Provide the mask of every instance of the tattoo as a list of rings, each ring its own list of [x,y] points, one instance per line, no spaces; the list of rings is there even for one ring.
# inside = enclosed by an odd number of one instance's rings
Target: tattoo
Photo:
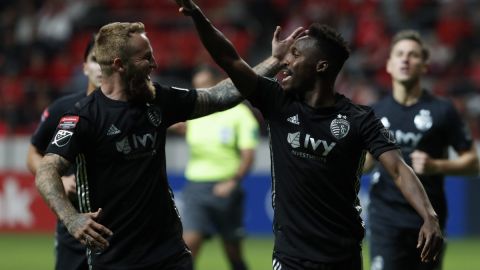
[[[197,89],[197,101],[194,110],[192,114],[192,118],[197,118],[219,111],[228,109],[240,103],[245,98],[242,96],[247,96],[251,93],[240,93],[233,83],[231,79],[225,79],[213,87],[206,89]],[[254,72],[260,76],[273,77],[281,70],[281,64],[276,58],[270,57],[265,60],[253,68]],[[252,92],[255,89],[251,89]]]
[[[281,63],[276,58],[270,57],[265,60],[253,68],[256,74],[261,75],[259,76],[271,77],[275,76],[281,69],[282,67]]]
[[[65,192],[62,182],[61,177],[66,171],[69,168],[70,164],[66,159],[58,155],[52,154],[47,154],[42,160],[38,169],[37,170],[35,182],[38,190],[44,199],[50,207],[61,220],[66,220],[74,214],[76,214],[76,210],[70,202]]]
[[[213,87],[206,89],[197,89],[197,101],[191,118],[196,118],[210,114],[214,112],[225,110],[234,106],[241,102],[244,99],[241,94],[236,88],[233,83],[230,79],[225,79]]]

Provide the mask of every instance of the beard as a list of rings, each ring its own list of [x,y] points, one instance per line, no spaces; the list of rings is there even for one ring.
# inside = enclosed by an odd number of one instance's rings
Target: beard
[[[155,97],[155,88],[151,80],[140,72],[137,72],[129,68],[130,72],[125,76],[125,83],[127,87],[126,94],[128,100],[134,103],[143,103],[152,101]]]

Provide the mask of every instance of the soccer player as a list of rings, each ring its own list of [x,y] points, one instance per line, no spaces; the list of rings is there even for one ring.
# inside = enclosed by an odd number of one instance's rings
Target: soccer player
[[[56,132],[36,173],[36,184],[39,191],[52,210],[76,239],[87,246],[89,265],[95,269],[133,269],[137,270],[164,269],[192,269],[192,257],[182,238],[182,227],[167,180],[165,164],[165,142],[166,128],[175,123],[199,117],[232,107],[243,100],[230,81],[225,80],[209,89],[189,90],[163,86],[152,82],[150,74],[157,66],[143,23],[116,23],[104,25],[97,35],[94,49],[95,55],[102,71],[102,83],[100,89],[78,102],[73,109],[60,119]],[[292,43],[302,33],[300,28],[285,39],[279,40],[277,31],[272,42],[272,55],[256,67],[255,71],[267,76],[279,71],[278,59],[283,57]],[[75,209],[65,193],[60,178],[72,163],[78,168],[77,189],[79,196],[80,213]]]
[[[373,106],[375,113],[392,133],[401,149],[404,158],[413,168],[418,175],[438,216],[441,229],[445,228],[447,209],[444,187],[444,175],[459,175],[478,174],[478,159],[476,149],[464,123],[451,102],[433,95],[421,86],[421,77],[426,73],[429,53],[418,32],[411,30],[404,30],[394,36],[386,68],[392,79],[392,94]],[[370,192],[369,217],[370,244],[372,269],[412,269],[441,269],[441,255],[436,261],[422,262],[419,258],[417,236],[422,224],[422,219],[409,204],[398,188],[394,185],[390,176],[384,166],[377,165],[373,174],[372,185]],[[458,153],[457,158],[448,160],[448,149],[450,145]],[[365,170],[369,170],[375,164],[369,156],[365,165]]]
[[[423,224],[418,236],[422,261],[434,260],[440,249],[443,240],[436,215],[420,182],[410,167],[405,164],[389,133],[375,116],[371,108],[353,104],[350,100],[334,91],[334,82],[344,62],[349,57],[349,50],[340,35],[327,26],[316,24],[311,25],[306,34],[295,41],[283,62],[285,78],[280,82],[257,75],[246,62],[241,59],[232,45],[209,21],[196,4],[188,0],[176,0],[181,12],[192,18],[202,42],[213,58],[227,73],[241,94],[260,110],[267,122],[271,142],[272,182],[272,198],[274,210],[274,227],[275,240],[273,258],[273,269],[362,269],[361,242],[364,235],[364,228],[359,214],[360,206],[357,196],[365,152],[368,151],[379,160],[393,177],[394,181],[423,219]]]
[[[83,71],[88,79],[87,91],[66,96],[57,100],[44,110],[39,126],[32,137],[27,157],[27,166],[34,175],[49,143],[55,132],[58,123],[63,114],[73,107],[76,102],[90,94],[100,86],[101,78],[101,70],[93,53],[94,38],[92,37],[85,50],[84,56]],[[84,270],[88,269],[85,247],[70,235],[62,222],[57,222],[56,226],[55,243],[55,269],[60,270],[64,269],[79,270]],[[76,195],[76,179],[72,167],[62,178],[63,187],[67,195],[71,200],[74,206],[78,209],[78,201]]]
[[[242,180],[252,166],[254,160],[255,148],[258,143],[258,123],[250,109],[243,102],[233,108],[194,120],[186,121],[186,138],[190,151],[190,158],[186,167],[185,175],[188,181],[182,193],[183,203],[181,214],[184,231],[183,237],[194,258],[198,253],[204,240],[218,232],[222,240],[224,249],[232,270],[243,270],[247,269],[241,250],[241,241],[244,235],[243,220],[244,195],[241,185]],[[192,80],[194,88],[205,88],[213,86],[219,81],[220,72],[209,66],[201,66],[196,71]]]

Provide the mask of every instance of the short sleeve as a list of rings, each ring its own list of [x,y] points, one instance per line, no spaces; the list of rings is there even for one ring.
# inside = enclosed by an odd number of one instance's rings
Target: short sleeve
[[[52,153],[57,154],[63,157],[73,163],[76,157],[82,148],[82,137],[85,136],[85,131],[88,130],[87,123],[86,119],[82,118],[77,115],[65,115],[60,119],[54,135],[51,140],[45,153]]]
[[[282,88],[276,79],[265,77],[259,76],[257,86],[251,95],[247,97],[253,106],[260,110],[263,116],[267,119],[271,118],[272,114],[278,109],[286,97]]]
[[[400,149],[396,144],[394,134],[383,125],[380,120],[376,117],[371,109],[365,113],[365,117],[361,123],[360,128],[361,136],[363,140],[364,146],[374,157],[376,160],[383,153],[390,150]]]
[[[47,149],[49,141],[50,141],[55,131],[56,127],[58,123],[58,117],[56,117],[50,107],[48,107],[43,111],[40,122],[31,139],[31,144],[35,146],[40,152],[44,152]]]
[[[167,87],[156,84],[157,94],[156,98],[156,102],[160,105],[164,119],[163,119],[168,126],[178,122],[182,122],[188,120],[192,114],[197,96],[197,91],[194,89],[188,89],[173,87]]]
[[[259,125],[251,110],[246,106],[240,103],[239,108],[239,118],[238,116],[239,121],[237,129],[238,129],[238,149],[251,149],[255,148],[258,144],[259,130]]]

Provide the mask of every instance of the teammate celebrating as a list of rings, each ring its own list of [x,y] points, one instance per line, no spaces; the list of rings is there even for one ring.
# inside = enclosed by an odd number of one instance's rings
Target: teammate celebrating
[[[162,86],[151,81],[150,73],[157,67],[152,49],[143,24],[138,23],[112,23],[102,27],[97,35],[94,52],[102,71],[102,83],[101,88],[79,102],[70,112],[60,119],[56,132],[37,171],[36,184],[44,199],[73,236],[89,249],[89,264],[96,269],[133,269],[137,270],[164,269],[192,269],[192,257],[182,238],[182,228],[167,180],[165,164],[165,141],[166,129],[174,123],[200,117],[238,104],[243,99],[228,79],[208,89],[191,90]],[[274,37],[271,56],[255,68],[261,75],[271,75],[280,68],[278,59],[284,56],[291,44],[302,33],[300,28],[284,40],[277,40],[278,34]],[[71,204],[62,187],[60,177],[73,162],[77,166],[80,213]]]
[[[375,113],[395,136],[404,158],[413,168],[422,182],[438,216],[441,229],[445,228],[447,208],[443,184],[445,175],[478,174],[478,159],[476,149],[462,120],[451,102],[434,96],[421,86],[421,76],[426,73],[429,54],[418,32],[405,29],[394,36],[389,58],[387,62],[387,71],[392,77],[393,95],[387,97],[373,106]],[[417,247],[417,235],[422,224],[422,219],[408,203],[400,191],[393,183],[389,174],[383,166],[377,166],[373,175],[372,187],[370,192],[369,217],[370,242],[372,269],[412,269],[441,269],[441,255],[438,260],[425,263],[419,259]],[[459,157],[448,160],[448,146],[453,146]],[[364,170],[369,170],[374,164],[372,157],[367,157]]]
[[[334,91],[334,83],[338,73],[349,55],[349,51],[340,35],[325,25],[314,24],[307,30],[307,35],[296,40],[283,62],[285,66],[284,77],[281,83],[258,75],[238,55],[231,43],[207,19],[196,4],[188,0],[176,0],[181,12],[193,19],[201,40],[214,59],[227,73],[241,94],[261,111],[268,124],[271,142],[272,181],[275,241],[273,259],[273,269],[361,269],[361,242],[365,231],[359,213],[360,206],[357,196],[365,151],[369,152],[378,159],[393,177],[394,181],[424,221],[418,237],[422,250],[421,259],[425,261],[435,258],[442,244],[442,237],[437,217],[419,180],[403,160],[389,133],[375,116],[371,108],[352,104],[350,100]]]

